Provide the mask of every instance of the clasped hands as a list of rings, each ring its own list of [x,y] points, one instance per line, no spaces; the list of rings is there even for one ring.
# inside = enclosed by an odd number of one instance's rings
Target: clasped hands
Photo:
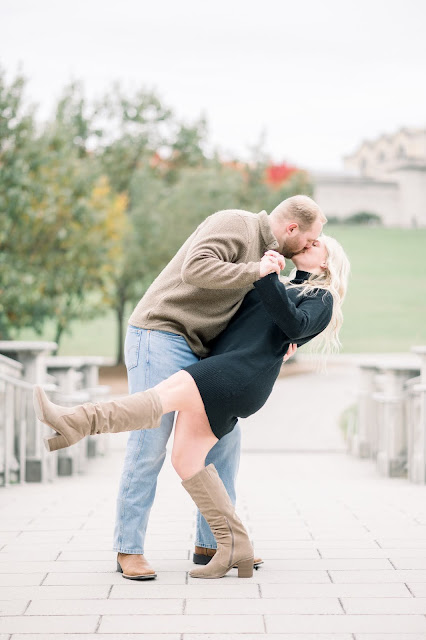
[[[281,271],[285,268],[285,258],[279,253],[273,250],[267,250],[260,261],[260,276],[261,278],[271,273],[276,273],[279,275]],[[283,362],[285,362],[294,355],[297,349],[297,344],[290,344],[288,350],[283,359]]]
[[[272,250],[267,250],[264,254],[260,261],[260,276],[261,278],[271,273],[276,273],[279,275],[281,271],[285,268],[285,258],[281,254],[276,251]]]

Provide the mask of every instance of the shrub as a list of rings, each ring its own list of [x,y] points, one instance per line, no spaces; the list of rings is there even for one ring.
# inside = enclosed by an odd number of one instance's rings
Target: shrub
[[[377,225],[381,225],[382,221],[381,217],[377,214],[370,212],[365,211],[361,211],[354,214],[344,219],[344,224],[356,224]]]
[[[339,418],[339,426],[346,442],[351,435],[357,431],[357,422],[358,410],[356,404],[350,404],[341,414]]]

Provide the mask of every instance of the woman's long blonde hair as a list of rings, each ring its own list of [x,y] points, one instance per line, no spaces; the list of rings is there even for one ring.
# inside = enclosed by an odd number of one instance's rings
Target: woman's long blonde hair
[[[346,294],[350,269],[350,263],[340,243],[335,239],[326,235],[321,235],[319,239],[324,242],[327,252],[326,269],[319,275],[312,274],[303,285],[287,284],[295,277],[296,269],[292,270],[288,277],[280,278],[288,288],[301,288],[300,295],[312,295],[316,289],[320,288],[330,292],[333,297],[333,308],[331,320],[326,328],[309,343],[309,351],[319,353],[323,356],[322,361],[324,367],[326,355],[339,352],[341,346],[339,332],[343,322],[342,304]]]

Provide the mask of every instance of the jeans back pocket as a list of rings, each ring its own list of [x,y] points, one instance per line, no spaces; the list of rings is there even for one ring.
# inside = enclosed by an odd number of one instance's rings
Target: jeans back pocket
[[[130,370],[138,365],[142,332],[142,330],[140,329],[129,327],[126,334],[124,349],[125,362],[127,370]]]

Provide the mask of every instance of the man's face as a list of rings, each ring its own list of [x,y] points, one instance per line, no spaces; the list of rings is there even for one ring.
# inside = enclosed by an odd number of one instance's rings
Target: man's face
[[[290,259],[295,255],[300,252],[311,247],[313,242],[315,241],[322,232],[323,224],[317,219],[308,230],[302,232],[297,224],[293,223],[289,224],[286,229],[284,234],[282,255],[286,258]]]

